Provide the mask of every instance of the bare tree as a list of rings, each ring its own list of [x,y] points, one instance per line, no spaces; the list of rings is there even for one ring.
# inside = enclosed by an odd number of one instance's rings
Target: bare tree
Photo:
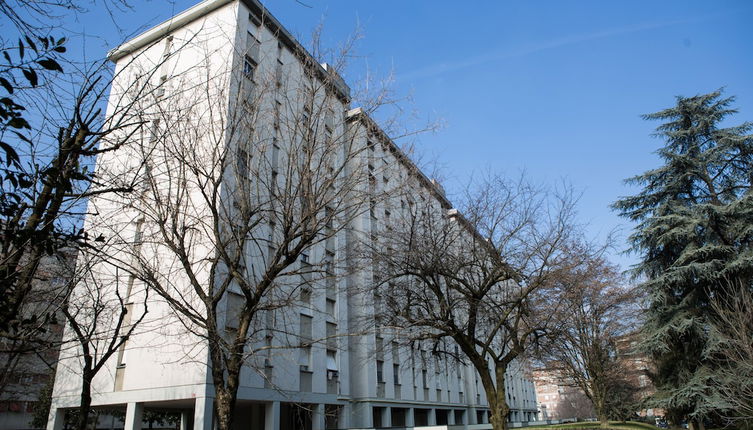
[[[623,280],[617,268],[609,263],[602,255],[592,255],[593,250],[579,249],[574,253],[588,258],[568,273],[563,273],[559,281],[568,286],[561,298],[568,317],[562,320],[556,343],[552,342],[545,353],[549,363],[555,365],[563,378],[563,383],[576,387],[591,401],[603,428],[608,426],[608,409],[611,394],[619,392],[617,385],[622,385],[625,371],[617,351],[617,342],[623,337],[635,330],[637,305],[636,290],[622,286]]]
[[[753,345],[753,293],[747,284],[729,282],[724,294],[712,300],[712,306],[715,316],[710,327],[710,337],[714,340],[707,353],[717,358],[719,363],[712,385],[714,389],[714,401],[726,419],[742,424],[749,425],[753,422]]]
[[[490,175],[476,182],[465,192],[459,210],[443,211],[426,199],[409,204],[395,222],[383,231],[376,246],[366,244],[365,258],[374,260],[380,277],[376,286],[385,300],[383,320],[400,330],[404,339],[430,341],[436,354],[456,355],[444,348],[442,340],[451,339],[460,348],[458,358],[469,361],[478,373],[491,409],[491,422],[495,430],[505,429],[509,410],[505,389],[505,375],[513,363],[547,336],[558,314],[562,284],[556,281],[577,262],[567,248],[579,233],[574,221],[574,196],[570,188],[554,192],[531,185],[523,179],[512,181]]]
[[[573,387],[568,387],[560,395],[560,399],[556,407],[556,418],[563,419],[574,418],[578,420],[583,420],[594,416],[594,411],[593,404],[590,400],[580,389]]]
[[[74,274],[69,279],[69,284],[62,302],[60,311],[64,316],[66,323],[66,331],[61,342],[61,348],[69,350],[63,353],[69,358],[77,361],[81,384],[80,398],[75,425],[77,430],[86,430],[90,425],[89,419],[92,408],[92,383],[95,377],[110,361],[112,357],[119,356],[121,362],[125,343],[135,333],[148,313],[149,289],[141,288],[132,275],[125,284],[121,282],[120,269],[107,261],[107,253],[82,253],[78,258]],[[71,365],[69,360],[65,366]]]

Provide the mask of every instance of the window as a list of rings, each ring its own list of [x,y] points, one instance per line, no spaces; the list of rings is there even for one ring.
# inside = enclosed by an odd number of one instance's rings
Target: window
[[[279,154],[280,150],[278,142],[277,137],[274,137],[272,143],[272,148],[270,158],[270,162],[272,170],[277,170],[279,165]]]
[[[380,382],[385,382],[384,380],[384,376],[383,372],[384,362],[380,360],[376,360],[377,372],[377,382],[382,383]]]
[[[334,262],[335,254],[331,251],[325,251],[325,255],[324,266],[325,272],[328,277],[334,276]]]
[[[307,304],[311,304],[311,298],[312,294],[311,289],[307,287],[303,287],[302,289],[301,287],[300,299],[302,303]]]
[[[276,64],[275,73],[275,77],[276,85],[278,88],[282,86],[283,70],[283,65],[282,61],[278,59]]]
[[[393,364],[393,381],[394,385],[400,385],[400,368],[399,364]]]
[[[334,110],[329,108],[325,114],[325,126],[326,130],[331,132],[333,130],[334,126]]]
[[[276,197],[277,193],[278,185],[278,172],[276,171],[272,171],[270,180],[269,189],[270,194],[272,197]]]
[[[237,148],[237,172],[239,177],[244,178],[248,178],[248,173],[249,169],[248,164],[249,156],[247,151],[242,148]]]
[[[329,206],[325,206],[325,215],[324,213],[325,219],[325,225],[328,229],[332,229],[333,227],[334,210]],[[330,254],[330,252],[327,253]]]
[[[332,323],[327,322],[329,323],[326,323],[326,331],[327,343],[336,341],[335,337],[337,333],[337,325]]]
[[[165,44],[163,54],[163,61],[167,59],[170,55],[173,41],[173,37],[172,35],[165,37]]]
[[[301,314],[300,317],[300,327],[299,334],[301,338],[307,340],[311,340],[312,336],[312,326],[313,318],[307,315]]]
[[[257,27],[261,26],[261,22],[254,14],[250,13],[249,14],[249,20],[251,23],[252,24]]]
[[[226,328],[234,330],[238,328],[240,314],[242,310],[245,303],[244,297],[238,293],[229,292],[227,297],[226,314]]]
[[[304,128],[304,130],[306,130],[310,133],[312,132],[311,117],[311,112],[308,106],[306,106],[303,111],[301,119],[301,123]]]
[[[249,56],[245,56],[244,58],[244,62],[243,71],[245,77],[251,80],[255,79],[254,78],[254,73],[257,66],[256,62],[251,58]]]
[[[152,125],[150,131],[149,142],[153,142],[157,140],[159,136],[159,132],[160,118],[157,118],[152,121]]]
[[[274,121],[273,125],[275,129],[279,129],[280,127],[282,104],[279,100],[275,100],[274,113]]]
[[[156,89],[155,94],[156,97],[160,98],[164,96],[166,91],[166,85],[168,77],[167,75],[162,75],[160,79],[158,86]]]
[[[299,359],[298,363],[301,371],[306,371],[306,372],[310,371],[311,367],[311,346],[305,347],[299,349]]]
[[[335,371],[335,373],[338,369],[337,362],[337,352],[334,350],[327,350],[327,357],[326,366],[328,371]]]
[[[326,312],[328,316],[334,317],[335,316],[336,308],[336,301],[330,298],[326,299]]]

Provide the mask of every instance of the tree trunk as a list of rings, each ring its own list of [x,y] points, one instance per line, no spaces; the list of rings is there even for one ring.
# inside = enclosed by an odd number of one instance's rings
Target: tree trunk
[[[689,430],[705,430],[705,426],[703,422],[703,419],[697,420],[699,419],[688,420],[688,426]]]
[[[233,406],[228,402],[226,390],[222,389],[216,389],[216,395],[214,403],[216,418],[217,430],[229,430],[232,424],[233,412]],[[217,384],[215,382],[215,388],[217,388]]]
[[[493,430],[507,430],[507,416],[509,412],[509,408],[505,400],[489,400],[489,405],[491,414],[490,421]],[[504,395],[504,389],[502,394]]]
[[[251,314],[241,316],[232,349],[228,356],[224,355],[218,342],[211,346],[212,376],[216,394],[214,405],[217,426],[217,430],[230,430],[232,426],[241,370],[243,365],[243,353],[245,346]],[[210,331],[210,340],[213,336],[219,336],[215,326],[211,326]]]
[[[609,424],[608,417],[606,409],[605,400],[605,396],[602,392],[601,394],[595,396],[595,401],[593,402],[595,411],[600,422],[600,428],[607,428]]]
[[[510,409],[506,400],[506,392],[505,381],[506,365],[497,365],[495,368],[495,385],[491,387],[484,386],[489,404],[491,415],[490,420],[493,430],[507,430],[507,419]]]
[[[93,375],[88,368],[85,368],[82,375],[82,389],[80,398],[79,413],[78,421],[76,427],[77,430],[87,430],[88,424],[88,420],[91,409],[92,396],[91,395],[91,386]]]
[[[240,367],[228,366],[227,372],[223,372],[225,375],[225,380],[217,380],[217,377],[213,371],[213,376],[216,393],[214,404],[217,426],[217,430],[230,430],[234,419],[235,403],[236,403],[240,372]]]
[[[603,412],[603,407],[602,409],[601,407],[602,411],[598,414],[598,418],[600,422],[600,427],[603,428],[607,428],[609,424],[607,415]]]

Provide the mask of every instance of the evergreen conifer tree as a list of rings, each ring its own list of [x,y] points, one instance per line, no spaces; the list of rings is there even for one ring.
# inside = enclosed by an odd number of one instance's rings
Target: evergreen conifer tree
[[[711,299],[724,293],[729,282],[741,282],[750,287],[753,270],[753,148],[752,123],[746,122],[738,126],[723,128],[720,122],[737,111],[731,107],[734,97],[722,97],[721,90],[709,94],[677,98],[676,106],[642,117],[647,120],[663,121],[654,134],[666,142],[658,152],[665,165],[628,179],[627,183],[644,187],[638,194],[620,199],[612,205],[620,215],[638,223],[630,239],[632,250],[640,254],[642,260],[634,268],[634,274],[643,278],[648,304],[643,334],[643,348],[653,357],[656,368],[652,378],[657,389],[653,406],[665,408],[670,419],[676,424],[686,418],[694,428],[703,428],[703,419],[720,407],[710,385],[719,366],[710,347],[714,342],[709,337],[709,322],[712,315]]]

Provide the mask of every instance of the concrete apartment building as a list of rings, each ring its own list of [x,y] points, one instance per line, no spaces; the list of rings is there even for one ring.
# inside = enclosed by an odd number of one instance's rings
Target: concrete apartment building
[[[263,154],[253,154],[253,149],[233,151],[243,169],[269,170],[273,179],[291,156],[283,157],[287,140],[279,124],[282,111],[306,120],[320,112],[323,116],[321,132],[329,140],[344,136],[356,150],[341,175],[352,178],[363,174],[359,192],[372,196],[367,209],[348,219],[333,235],[308,249],[299,261],[300,267],[319,261],[328,275],[352,266],[354,244],[388,225],[410,201],[423,201],[440,214],[452,209],[441,188],[425,176],[361,108],[352,105],[350,89],[329,65],[319,64],[257,0],[207,0],[134,38],[111,52],[117,71],[107,115],[119,114],[113,98],[131,90],[135,80],[145,79],[158,85],[144,110],[180,100],[173,92],[187,83],[211,93],[210,100],[221,100],[228,109],[210,125],[226,132],[229,117],[240,117],[250,96],[262,105],[251,129],[258,140],[271,142]],[[235,428],[302,429],[306,430],[488,424],[489,412],[483,388],[472,368],[431,354],[428,348],[406,346],[375,318],[383,297],[358,289],[378,276],[367,266],[343,276],[328,276],[310,281],[312,288],[299,288],[295,303],[267,314],[258,331],[260,337],[252,342],[266,352],[251,357],[241,373]],[[93,406],[126,408],[125,429],[138,429],[144,409],[179,411],[183,417],[183,428],[211,430],[214,391],[204,339],[191,332],[163,300],[149,296],[149,314],[142,328],[93,381]],[[126,238],[149,236],[149,226],[132,211],[132,201],[92,199],[87,229]],[[48,430],[61,430],[65,411],[78,405],[80,359],[73,348],[60,353]],[[536,390],[521,370],[507,376],[508,401],[512,409],[509,420],[518,423],[536,420]],[[291,104],[291,95],[327,79],[328,108],[316,112]],[[142,163],[135,154],[125,150],[100,157],[97,169],[127,170]],[[225,329],[234,330],[233,312],[241,297],[231,288],[219,306],[225,310]],[[171,173],[169,158],[148,168],[163,171],[161,179],[168,185]],[[169,272],[176,262],[157,252],[149,258]],[[112,276],[111,284],[134,284],[116,271],[102,271],[103,277]],[[197,153],[214,150],[208,142],[197,137],[191,149]],[[249,273],[264,256],[250,253]],[[134,288],[129,303],[138,304],[143,291]],[[244,187],[241,174],[226,186]],[[265,225],[272,242],[275,224]],[[164,120],[146,131],[168,126]],[[170,275],[179,287],[182,275]],[[193,208],[200,216],[207,208]],[[295,339],[320,340],[302,343]]]

